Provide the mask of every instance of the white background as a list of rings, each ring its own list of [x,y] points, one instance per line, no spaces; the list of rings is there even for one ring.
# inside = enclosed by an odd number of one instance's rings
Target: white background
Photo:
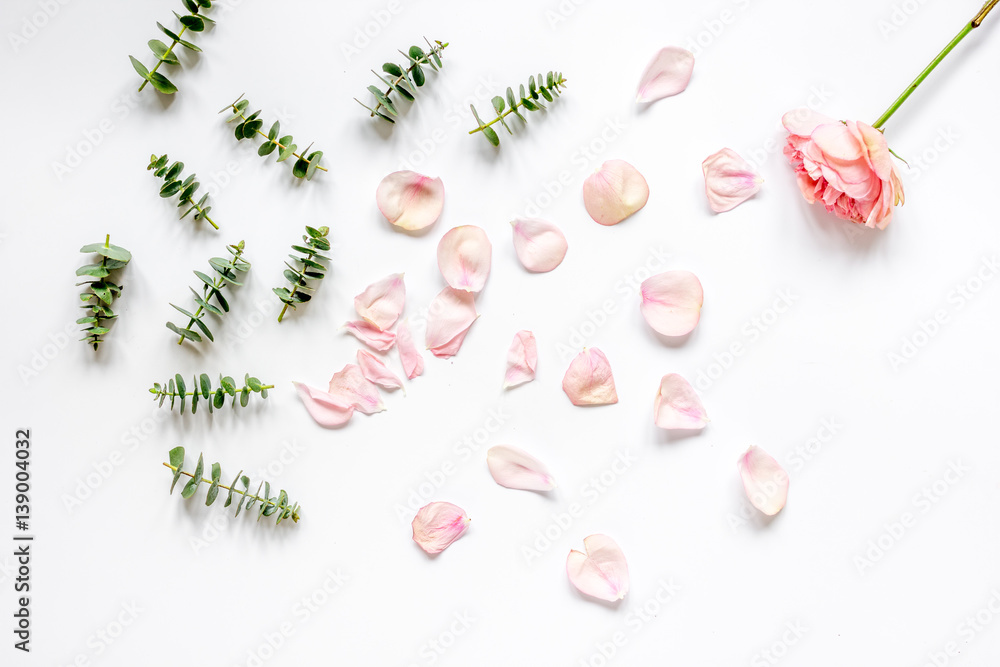
[[[996,208],[998,15],[968,38],[888,125],[889,142],[913,167],[904,174],[907,202],[886,232],[862,230],[805,204],[779,151],[782,112],[808,103],[835,117],[872,121],[977,9],[977,2],[738,0],[691,2],[504,2],[231,3],[214,11],[218,27],[196,37],[205,54],[167,72],[181,91],[171,99],[143,90],[126,55],[153,62],[145,46],[181,2],[66,2],[44,21],[41,2],[16,0],[2,6],[3,208],[0,251],[7,278],[0,518],[13,515],[13,430],[30,426],[33,440],[33,654],[12,650],[12,557],[1,548],[2,664],[220,665],[294,664],[601,665],[616,632],[624,642],[606,664],[845,665],[993,664],[1000,655],[1000,620],[986,605],[999,594],[997,278],[989,265],[1000,245]],[[331,432],[315,425],[293,393],[292,379],[322,387],[360,345],[339,329],[364,286],[392,272],[406,272],[407,314],[422,338],[421,312],[443,285],[434,256],[439,237],[461,223],[481,225],[493,240],[493,274],[476,302],[481,316],[451,361],[426,356],[426,373],[386,399],[388,410]],[[301,523],[276,527],[169,491],[166,451],[178,444],[223,466],[224,476],[262,469],[304,507]],[[211,345],[178,345],[164,327],[211,256],[243,238],[253,269]],[[78,248],[107,234],[134,253],[112,332],[98,354],[76,340]],[[176,373],[247,373],[278,385],[271,398],[242,411],[182,416],[154,408],[146,389]],[[383,62],[425,37],[449,41],[444,63],[393,129],[370,120],[356,103]],[[656,268],[697,272],[706,294],[701,324],[685,342],[664,343],[645,326],[630,282]],[[306,184],[234,136],[217,111],[242,93],[304,145],[314,140],[330,170]],[[490,96],[550,68],[566,73],[568,92],[495,150],[470,130],[469,97],[486,114]],[[446,183],[444,215],[425,236],[397,234],[374,207],[377,182],[405,163]],[[617,607],[576,594],[564,575],[565,555],[595,531],[613,536],[628,556],[633,590]],[[617,227],[599,227],[584,212],[579,187],[587,174],[612,157],[628,160],[646,176],[652,192],[646,209]],[[333,268],[311,304],[277,325],[282,260],[305,224],[331,226]],[[707,209],[699,163],[725,145],[762,164],[764,190],[737,210],[716,217]],[[748,511],[734,462],[750,443],[770,451],[793,475],[788,506],[770,523]],[[146,166],[151,152],[167,152],[211,184],[219,233],[178,217]],[[661,374],[699,378],[712,423],[700,436],[672,438],[652,425],[652,403]],[[559,389],[568,354],[584,345],[602,348],[612,363],[621,402],[611,407],[576,409]],[[632,102],[639,75],[658,47],[702,40],[689,90],[639,111]],[[530,275],[516,262],[507,222],[527,212],[558,222],[570,239],[567,260],[551,274]],[[497,487],[485,467],[485,448],[502,442],[525,448],[546,461],[560,483],[551,497]],[[474,519],[469,533],[438,557],[430,560],[411,542],[408,503],[454,501]],[[539,342],[538,379],[508,392],[500,390],[506,349],[517,329],[534,330]],[[635,459],[602,493],[588,481],[610,469],[620,451]],[[428,497],[409,498],[444,468],[452,472]],[[524,552],[548,529],[555,537],[530,563]],[[585,507],[564,531],[554,520],[574,502]],[[890,362],[906,340],[921,346],[904,364]],[[331,571],[347,579],[334,594],[321,593]],[[613,310],[601,327],[586,325],[609,299]],[[920,326],[940,311],[946,320],[928,337]],[[793,303],[780,317],[770,310],[782,293]],[[655,596],[671,580],[677,589],[664,605]],[[814,439],[809,460],[796,453]]]

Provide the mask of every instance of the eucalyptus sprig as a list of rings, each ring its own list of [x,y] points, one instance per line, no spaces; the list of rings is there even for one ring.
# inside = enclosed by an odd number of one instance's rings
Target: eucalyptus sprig
[[[301,265],[297,268],[286,262],[287,269],[283,272],[285,277],[291,284],[291,288],[274,288],[273,291],[284,304],[278,318],[279,323],[289,307],[296,309],[296,304],[310,301],[312,297],[309,293],[315,289],[309,282],[323,280],[327,268],[321,261],[330,261],[329,257],[322,255],[319,251],[329,251],[331,246],[327,238],[329,228],[324,226],[317,229],[306,225],[306,234],[302,236],[304,245],[291,245],[292,249],[304,256],[288,255],[293,260]]]
[[[205,218],[215,229],[219,229],[218,225],[210,218],[208,214],[212,207],[204,205],[210,195],[206,194],[196,203],[193,198],[201,184],[195,180],[197,175],[192,174],[183,181],[179,179],[184,167],[184,162],[176,161],[168,166],[168,158],[166,154],[159,156],[152,154],[146,170],[154,170],[154,176],[164,179],[164,184],[160,189],[160,198],[168,198],[179,193],[178,209],[186,205],[190,206],[179,218],[183,219],[196,209],[195,221]]]
[[[112,272],[124,268],[132,258],[131,253],[126,249],[110,244],[110,235],[106,235],[106,242],[86,245],[80,249],[80,253],[96,253],[102,258],[99,262],[85,265],[77,269],[76,276],[91,276],[94,280],[77,283],[77,285],[87,285],[89,290],[80,294],[80,300],[86,303],[81,307],[90,311],[88,315],[77,320],[76,324],[84,324],[85,337],[79,340],[88,342],[96,351],[103,340],[102,336],[108,333],[110,329],[102,324],[117,318],[111,307],[113,300],[121,294],[122,287],[108,279]]]
[[[219,463],[213,463],[211,467],[211,480],[203,477],[205,470],[203,454],[199,455],[198,463],[193,473],[184,471],[185,455],[185,447],[179,446],[169,450],[169,463],[162,464],[173,472],[173,479],[170,489],[171,495],[179,479],[183,476],[190,478],[181,491],[181,496],[186,499],[194,495],[201,483],[210,484],[205,503],[209,507],[217,500],[220,488],[229,491],[223,506],[228,507],[232,504],[234,494],[240,496],[236,506],[235,517],[245,508],[249,513],[257,504],[258,521],[263,517],[276,516],[276,525],[289,518],[294,522],[298,522],[300,506],[296,503],[291,505],[286,491],[281,489],[276,497],[270,497],[270,482],[261,482],[256,492],[250,494],[250,478],[240,471],[229,485],[221,484],[222,469]],[[242,484],[243,488],[237,488]]]
[[[218,275],[214,278],[197,270],[193,272],[203,284],[201,296],[192,288],[190,288],[198,307],[194,314],[172,303],[169,305],[191,319],[183,329],[171,322],[166,322],[166,327],[180,336],[177,344],[182,344],[186,338],[196,342],[202,341],[202,336],[191,328],[195,324],[204,336],[214,343],[214,338],[208,326],[203,320],[206,313],[210,312],[220,316],[229,310],[229,305],[221,291],[228,285],[241,286],[238,274],[249,271],[251,264],[243,258],[244,241],[226,247],[231,256],[230,259],[216,257],[209,260],[209,264]],[[209,302],[214,297],[218,306]]]
[[[311,180],[317,169],[327,172],[326,168],[319,164],[324,152],[318,151],[309,152],[311,145],[299,153],[291,135],[286,135],[279,138],[280,130],[280,122],[276,120],[267,134],[262,132],[263,120],[259,120],[260,110],[254,112],[247,117],[246,113],[250,103],[241,95],[237,100],[223,108],[219,114],[231,109],[233,113],[226,122],[240,121],[235,129],[236,140],[249,139],[258,134],[266,140],[258,149],[258,154],[263,157],[279,149],[277,162],[281,162],[293,156],[297,158],[293,166],[293,176]]]
[[[383,109],[393,116],[398,116],[398,112],[390,97],[393,92],[397,92],[402,97],[413,102],[417,88],[423,86],[427,79],[421,65],[428,65],[435,71],[443,67],[441,57],[442,51],[449,45],[436,40],[434,45],[424,37],[430,52],[426,52],[420,47],[415,45],[410,47],[408,53],[400,52],[409,61],[406,67],[389,62],[383,63],[382,70],[392,79],[384,77],[373,70],[371,71],[387,88],[384,92],[374,84],[367,87],[375,99],[375,107],[371,108],[356,98],[361,105],[370,111],[370,117],[379,117],[391,123],[396,123],[393,119],[379,110]]]
[[[182,415],[185,409],[185,399],[191,396],[191,413],[195,415],[200,398],[207,401],[209,413],[223,406],[227,396],[232,398],[232,406],[234,410],[238,399],[241,407],[247,407],[251,393],[259,393],[264,400],[268,395],[268,391],[275,385],[263,385],[259,379],[245,374],[243,387],[238,387],[232,377],[220,375],[218,388],[213,391],[211,380],[207,374],[202,373],[192,379],[193,391],[189,392],[182,376],[178,374],[163,384],[156,383],[148,390],[153,396],[153,400],[158,402],[159,407],[163,406],[166,399],[170,399],[170,411],[175,407],[175,401],[179,401],[179,409]]]
[[[175,11],[174,13],[181,25],[179,32],[175,33],[157,22],[158,28],[172,40],[169,46],[157,39],[149,40],[148,46],[158,60],[152,70],[148,70],[139,60],[130,55],[132,66],[144,80],[137,90],[142,91],[147,83],[152,84],[155,89],[164,94],[175,94],[178,89],[167,77],[157,71],[162,64],[181,65],[173,50],[179,44],[193,51],[200,52],[201,50],[198,46],[181,38],[186,31],[201,32],[205,29],[207,23],[215,23],[212,19],[201,13],[201,9],[209,9],[212,5],[212,0],[182,0],[189,13],[182,16]]]
[[[491,126],[499,121],[510,135],[514,133],[503,118],[514,113],[522,122],[527,123],[526,119],[518,110],[519,106],[529,111],[536,111],[546,108],[541,99],[551,102],[560,94],[560,89],[566,86],[566,81],[561,72],[550,72],[544,77],[539,73],[537,80],[534,75],[529,78],[527,91],[522,83],[519,89],[519,98],[515,96],[513,89],[508,87],[506,91],[506,101],[503,97],[497,96],[493,97],[491,103],[498,117],[487,123],[483,123],[478,114],[474,105],[469,105],[478,124],[476,129],[469,131],[469,135],[481,131],[493,146],[499,146],[499,137],[496,132]]]

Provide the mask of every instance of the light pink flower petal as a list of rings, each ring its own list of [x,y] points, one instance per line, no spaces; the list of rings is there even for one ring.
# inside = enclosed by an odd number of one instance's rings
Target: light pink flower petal
[[[513,240],[515,251],[519,260],[528,271],[535,272],[548,272],[556,268],[563,260],[568,248],[568,243],[564,234],[555,224],[544,220],[524,218],[511,221],[513,232]]]
[[[537,343],[533,333],[525,329],[516,333],[507,354],[507,367],[503,387],[507,388],[519,385],[534,379],[537,362]]]
[[[364,320],[348,321],[343,326],[352,334],[360,340],[374,349],[383,352],[391,349],[395,342],[395,334],[389,331],[383,331],[374,325]]]
[[[474,225],[464,225],[449,230],[440,240],[437,250],[438,266],[445,280],[451,287],[472,292],[478,292],[482,290],[490,273],[492,246],[484,230]]]
[[[367,380],[388,390],[403,388],[402,380],[386,367],[382,361],[369,352],[364,350],[359,349],[357,352],[357,361],[363,375]],[[398,333],[397,335],[397,343],[400,343]]]
[[[660,49],[647,66],[640,80],[636,99],[636,103],[647,103],[678,94],[686,89],[691,77],[695,61],[694,55],[685,49],[673,46]]]
[[[815,129],[821,125],[834,123],[838,123],[836,120],[810,109],[805,107],[801,107],[785,113],[782,118],[782,123],[786,130],[791,134],[806,137],[810,136]]]
[[[334,428],[346,424],[350,419],[355,409],[352,405],[346,404],[340,399],[322,391],[297,382],[293,382],[299,396],[309,413],[318,424],[327,428]]]
[[[397,328],[396,338],[402,366],[407,377],[412,380],[415,377],[421,375],[424,369],[424,362],[422,356],[416,347],[409,327],[407,321],[402,321]]]
[[[671,373],[662,377],[659,391],[654,402],[654,420],[657,426],[666,430],[679,429],[698,430],[703,429],[709,420],[701,400],[690,383],[679,374]]]
[[[435,356],[443,358],[451,357],[457,353],[470,327],[478,317],[475,307],[474,295],[470,292],[446,286],[431,302],[425,337],[427,347]]]
[[[649,189],[646,181],[636,168],[623,160],[608,160],[584,181],[583,190],[584,205],[589,215],[598,223],[607,226],[618,224],[645,206],[649,196]]]
[[[586,554],[572,549],[567,558],[567,574],[572,584],[581,592],[592,597],[613,602],[624,598],[628,592],[630,582],[628,568],[624,554],[620,548],[610,537],[600,534],[595,534],[584,539]]]
[[[774,458],[756,446],[751,446],[739,459],[737,463],[747,497],[756,508],[768,516],[776,515],[786,504],[789,482],[788,474]]]
[[[352,406],[364,414],[373,414],[385,410],[380,394],[375,384],[366,378],[358,364],[347,364],[342,370],[335,373],[331,379],[328,392],[334,399],[343,404]]]
[[[434,223],[440,215],[444,201],[444,187],[440,178],[432,178],[409,171],[397,171],[386,176],[380,183],[376,192],[376,199],[379,210],[390,223],[405,230],[413,231],[423,229]]]
[[[760,189],[763,180],[753,166],[731,149],[724,148],[702,161],[702,165],[707,195],[711,209],[717,213],[729,211],[756,194]]]
[[[363,319],[381,330],[389,329],[396,321],[402,312],[405,304],[405,287],[402,273],[390,275],[370,285],[360,294],[355,297],[354,304],[357,312]]]
[[[489,449],[487,453],[487,463],[491,474],[496,482],[500,485],[512,489],[542,491],[548,491],[555,488],[555,482],[545,465],[533,456],[518,448],[506,445],[499,445]]]
[[[682,336],[693,330],[698,323],[704,299],[703,288],[695,274],[687,271],[674,270],[655,275],[641,283],[641,312],[647,323],[657,332],[666,336]]]
[[[602,351],[596,348],[586,348],[571,361],[563,379],[562,388],[573,404],[579,406],[613,404],[619,402],[610,365]]]
[[[452,503],[436,501],[422,507],[417,513],[412,522],[413,539],[427,554],[435,554],[439,553],[448,547],[466,531],[471,520],[462,509]]]

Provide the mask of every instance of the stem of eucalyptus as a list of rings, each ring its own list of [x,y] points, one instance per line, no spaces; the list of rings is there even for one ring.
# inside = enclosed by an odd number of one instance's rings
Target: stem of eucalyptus
[[[294,508],[278,503],[269,499],[260,497],[255,494],[250,494],[246,491],[242,491],[220,483],[217,487],[240,494],[252,500],[255,499],[263,504],[275,506],[279,510],[290,510]],[[163,461],[164,466],[177,473],[178,468]],[[194,479],[194,474],[181,470],[180,474],[184,475],[190,478]],[[212,480],[202,477],[201,480],[202,483],[212,484]]]
[[[268,135],[257,128],[256,133],[265,138],[269,143],[273,143],[280,149],[287,148],[276,139],[272,141]],[[234,112],[238,113],[245,122],[248,118],[238,109],[234,103],[232,106]],[[304,161],[309,164],[311,164],[310,160],[309,160],[298,153],[292,153],[293,156]],[[325,172],[329,172],[326,168],[318,164],[316,168]],[[303,154],[307,152],[303,150]]]
[[[409,82],[409,75],[417,65],[430,63],[432,55],[437,54],[439,57],[444,48],[448,46],[447,42],[439,46],[432,46],[431,51],[420,58],[416,59],[409,67],[390,84],[384,96],[388,97],[405,78]],[[376,115],[379,109],[385,107],[378,100],[374,109],[370,109],[372,118]],[[382,79],[381,75],[372,70],[373,74]],[[404,52],[398,51],[405,57],[410,58]],[[369,108],[359,100],[355,100],[367,108]]]
[[[174,47],[178,44],[178,40],[174,39],[164,55],[167,56],[171,54]],[[159,58],[155,66],[150,70],[150,74],[155,73],[164,61]],[[187,26],[182,25],[181,31],[177,33],[178,37],[181,37],[187,29]],[[148,82],[149,81],[144,79],[138,90],[140,93]]]

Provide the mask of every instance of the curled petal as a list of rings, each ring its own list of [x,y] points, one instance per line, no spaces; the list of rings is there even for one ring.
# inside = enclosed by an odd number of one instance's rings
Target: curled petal
[[[507,388],[519,385],[534,379],[537,362],[537,343],[533,333],[525,329],[516,333],[507,355],[507,367],[503,387]]]
[[[491,474],[496,482],[502,486],[513,489],[541,491],[547,491],[552,489],[556,486],[550,473],[543,463],[523,450],[512,446],[500,445],[489,449],[487,453],[487,463]]]
[[[403,387],[401,380],[391,371],[387,368],[383,362],[369,352],[359,349],[357,352],[357,361],[361,371],[365,379],[388,390],[398,389]],[[398,334],[397,335],[397,343],[401,344]]]
[[[636,103],[647,103],[678,94],[686,89],[692,75],[695,59],[693,54],[685,49],[673,46],[660,49],[647,66],[640,80],[636,99]]]
[[[334,428],[346,424],[352,417],[355,407],[345,403],[340,399],[320,390],[313,388],[301,383],[293,382],[298,394],[310,415],[318,424],[327,428]]]
[[[402,229],[411,231],[423,229],[434,223],[440,215],[444,201],[444,187],[440,178],[432,178],[410,171],[397,171],[386,176],[377,187],[376,198],[379,210],[390,223]]]
[[[374,349],[383,352],[391,349],[395,341],[395,334],[389,331],[383,331],[374,325],[364,320],[346,322],[343,327],[360,340]]]
[[[519,260],[528,271],[535,272],[548,272],[556,268],[563,260],[568,248],[568,244],[565,235],[554,223],[538,219],[522,218],[511,222],[513,230],[513,240],[515,251]]]
[[[397,328],[396,338],[402,366],[409,380],[417,376],[421,375],[424,369],[424,362],[422,356],[416,347],[412,338],[412,334],[406,321],[402,321]]]
[[[657,332],[666,336],[682,336],[692,331],[698,323],[704,298],[702,285],[696,276],[690,271],[669,271],[652,276],[641,284],[641,312],[647,323]]]
[[[435,554],[439,553],[448,547],[466,531],[471,520],[462,509],[452,503],[436,501],[422,507],[417,513],[412,522],[413,539],[427,554]]]
[[[645,206],[649,196],[649,189],[645,179],[634,166],[622,160],[609,160],[585,180],[583,187],[584,205],[589,215],[600,224],[608,226],[617,224]]]
[[[340,371],[334,374],[329,385],[328,393],[339,402],[353,407],[365,414],[372,414],[386,410],[376,385],[366,378],[358,365],[348,364]]]
[[[490,273],[492,246],[484,230],[474,225],[465,225],[451,229],[441,238],[437,250],[438,266],[447,283],[454,288],[477,293],[482,290]]]
[[[629,574],[626,559],[621,549],[610,537],[600,534],[595,534],[584,539],[585,553],[571,549],[567,559],[567,574],[572,584],[581,592],[592,597],[613,602],[624,598],[629,590]]]
[[[756,194],[760,189],[763,180],[753,166],[729,148],[724,148],[702,161],[702,165],[707,195],[711,209],[717,213],[729,211]]]
[[[737,463],[747,497],[756,508],[768,516],[776,515],[786,504],[789,482],[789,478],[786,472],[774,458],[756,446],[751,446],[739,459]]]
[[[709,420],[700,398],[688,381],[678,374],[671,373],[662,377],[659,391],[654,402],[654,420],[657,426],[666,430],[679,429],[698,430],[703,429]]]
[[[360,294],[355,297],[354,304],[357,312],[363,319],[381,330],[389,329],[396,321],[402,312],[405,302],[405,287],[402,273],[390,275],[370,285]]]
[[[596,348],[586,348],[571,361],[563,379],[562,388],[573,404],[579,406],[613,404],[619,402],[610,365],[602,351]]]
[[[430,306],[425,337],[427,348],[437,357],[446,358],[457,354],[469,329],[478,316],[475,308],[474,295],[466,291],[450,287],[446,287],[435,297]]]

